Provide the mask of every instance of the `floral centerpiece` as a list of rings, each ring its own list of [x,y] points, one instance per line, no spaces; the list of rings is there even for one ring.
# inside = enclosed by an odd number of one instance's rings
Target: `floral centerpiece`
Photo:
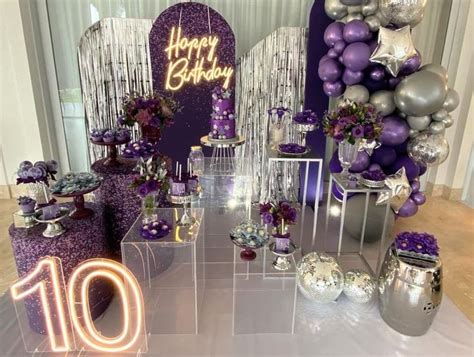
[[[140,158],[147,159],[157,154],[158,154],[158,149],[156,144],[150,142],[146,139],[141,139],[134,142],[129,143],[122,151],[122,155],[127,158]]]
[[[262,220],[265,225],[271,224],[274,228],[273,236],[275,239],[278,252],[279,251],[284,251],[288,249],[290,244],[290,233],[287,231],[288,225],[292,225],[296,224],[297,216],[297,212],[288,201],[281,201],[277,203],[272,202],[260,204],[260,215]]]
[[[140,233],[142,237],[148,240],[153,240],[161,238],[169,234],[172,229],[172,225],[165,220],[160,220],[156,219],[144,224],[140,229]]]
[[[398,234],[395,240],[395,245],[398,255],[406,255],[421,258],[426,258],[432,260],[437,260],[439,256],[439,247],[436,238],[432,235],[427,233],[409,232],[403,232]]]
[[[273,124],[280,128],[283,122],[283,117],[287,114],[291,113],[291,109],[285,107],[279,106],[281,107],[273,107],[267,110],[268,114],[271,118]]]
[[[36,203],[36,200],[33,199],[27,196],[21,196],[17,199],[21,210],[24,214],[30,214],[34,212]]]
[[[311,110],[308,109],[301,112],[296,113],[294,117],[293,118],[293,122],[297,124],[303,124],[301,125],[310,124],[316,125],[319,124],[317,114]]]
[[[119,125],[133,126],[137,122],[141,127],[143,136],[155,142],[159,140],[161,136],[161,131],[166,127],[171,126],[174,122],[173,117],[179,108],[177,102],[173,99],[155,92],[144,95],[140,95],[137,93],[132,93],[125,96],[122,103],[122,114],[118,119]]]

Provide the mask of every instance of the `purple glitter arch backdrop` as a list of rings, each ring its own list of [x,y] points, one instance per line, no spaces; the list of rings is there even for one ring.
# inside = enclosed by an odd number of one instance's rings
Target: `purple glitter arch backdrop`
[[[175,115],[175,123],[171,128],[166,128],[160,144],[160,150],[174,160],[178,160],[184,164],[187,158],[192,145],[199,145],[199,139],[210,132],[209,122],[211,111],[211,91],[215,86],[224,84],[224,79],[215,80],[211,82],[203,81],[196,85],[189,82],[184,84],[179,90],[173,91],[165,90],[166,73],[169,61],[165,49],[167,48],[172,27],[180,24],[182,29],[182,37],[200,37],[211,34],[219,37],[216,53],[220,67],[232,66],[234,72],[230,81],[229,86],[234,96],[235,78],[235,38],[232,30],[224,18],[214,10],[203,4],[191,2],[177,4],[166,9],[155,21],[150,32],[149,38],[153,85],[153,89],[168,95],[172,95],[182,105],[182,110]],[[191,61],[190,67],[191,69],[195,61]],[[204,52],[207,56],[207,48]],[[210,67],[208,62],[206,68]]]

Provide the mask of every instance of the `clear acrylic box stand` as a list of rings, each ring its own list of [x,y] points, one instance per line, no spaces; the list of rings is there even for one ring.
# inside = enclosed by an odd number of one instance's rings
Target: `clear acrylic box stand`
[[[340,220],[337,250],[337,257],[355,255],[359,256],[363,263],[373,275],[379,270],[383,252],[383,248],[385,245],[385,240],[388,217],[390,209],[390,198],[386,206],[383,226],[375,273],[364,254],[364,242],[368,212],[369,200],[371,194],[385,192],[391,197],[391,190],[385,186],[382,188],[369,188],[358,183],[355,188],[348,187],[347,182],[339,173],[333,174],[331,172],[329,181],[326,217],[326,233],[328,228],[331,204],[332,188],[335,183],[342,189],[342,206],[340,216]],[[342,252],[342,245],[344,226],[347,205],[348,193],[354,193],[365,194],[366,196],[363,220],[359,248],[358,252]]]
[[[135,275],[141,287],[145,303],[145,315],[146,328],[148,335],[161,334],[198,334],[198,315],[204,294],[204,273],[202,237],[204,217],[204,208],[190,208],[190,214],[197,221],[190,227],[177,226],[176,222],[183,213],[181,208],[160,208],[155,211],[159,219],[163,219],[172,224],[173,228],[169,234],[162,238],[155,240],[147,240],[140,236],[140,228],[142,224],[141,214],[121,242],[123,264]]]

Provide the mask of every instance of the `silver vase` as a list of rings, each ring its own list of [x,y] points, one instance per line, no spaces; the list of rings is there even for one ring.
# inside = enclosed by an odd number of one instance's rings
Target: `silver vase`
[[[357,139],[354,144],[349,143],[346,139],[339,143],[338,150],[338,156],[341,166],[343,170],[341,174],[344,177],[348,177],[349,173],[349,169],[354,161],[356,160],[358,152],[359,145],[360,143],[360,139]]]
[[[438,310],[442,297],[442,267],[440,259],[436,261],[406,256],[398,256],[393,245],[387,251],[381,270],[379,278],[379,309],[381,316],[388,325],[402,334],[412,336],[419,336],[425,334],[430,327]]]

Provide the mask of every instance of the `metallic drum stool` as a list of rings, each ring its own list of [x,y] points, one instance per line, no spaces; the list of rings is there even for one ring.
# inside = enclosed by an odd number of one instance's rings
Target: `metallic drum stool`
[[[442,266],[440,260],[435,261],[418,257],[398,255],[393,244],[386,253],[379,277],[379,310],[382,317],[387,324],[400,333],[411,336],[419,336],[425,334],[431,325],[438,310],[442,297]]]

